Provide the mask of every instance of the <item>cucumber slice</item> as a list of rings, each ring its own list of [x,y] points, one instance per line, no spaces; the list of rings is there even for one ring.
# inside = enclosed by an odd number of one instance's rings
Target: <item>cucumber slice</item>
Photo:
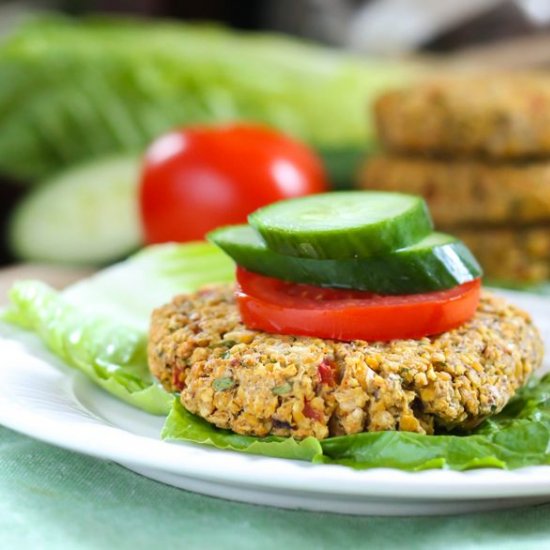
[[[252,227],[244,225],[221,228],[209,234],[208,238],[227,253],[239,265],[251,271],[285,280],[322,286],[370,291],[381,294],[412,294],[446,289],[465,283],[481,276],[482,272],[478,263],[469,250],[463,243],[452,236],[440,233],[433,233],[415,245],[396,251],[385,256],[365,259],[331,260],[316,260],[281,255],[269,249],[261,237]]]
[[[98,160],[69,170],[39,186],[29,193],[13,212],[9,225],[9,244],[15,255],[23,260],[55,262],[53,263],[99,265],[119,259],[138,248],[142,242],[138,211],[137,190],[139,178],[140,158],[136,155]]]
[[[259,231],[269,248],[281,254],[314,259],[341,259],[364,258],[385,254],[416,243],[431,232],[432,224],[426,204],[422,198],[406,194],[368,191],[351,191],[319,194],[281,201],[260,209],[249,216],[249,223]]]

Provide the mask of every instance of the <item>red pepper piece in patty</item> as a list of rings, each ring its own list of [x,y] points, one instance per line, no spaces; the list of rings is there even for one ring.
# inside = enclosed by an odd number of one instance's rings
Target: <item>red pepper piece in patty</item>
[[[181,368],[175,367],[174,368],[172,372],[172,385],[176,390],[180,391],[184,388],[184,383],[182,379],[183,375],[183,371]]]
[[[331,360],[326,358],[318,365],[318,373],[322,384],[325,384],[331,386],[336,386],[336,373],[337,365]]]
[[[306,399],[304,404],[303,413],[306,417],[316,421],[320,422],[323,420],[323,416],[321,412],[313,408],[308,400]]]

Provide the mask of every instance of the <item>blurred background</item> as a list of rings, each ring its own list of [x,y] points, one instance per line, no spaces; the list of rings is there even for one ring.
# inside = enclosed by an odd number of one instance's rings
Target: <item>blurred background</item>
[[[144,244],[136,203],[141,157],[147,145],[161,133],[180,125],[245,120],[266,123],[307,143],[321,156],[335,190],[361,185],[360,171],[366,159],[380,148],[370,105],[387,90],[446,73],[493,70],[545,70],[550,64],[550,3],[546,0],[462,0],[456,3],[431,0],[245,0],[231,2],[219,0],[51,1],[0,2],[0,263],[35,262],[99,267],[124,257]],[[509,271],[509,279],[531,283],[550,278],[550,212],[547,219],[536,221],[536,257],[525,251]],[[499,223],[486,238],[497,239],[514,224]],[[512,242],[525,241],[525,228],[513,230]],[[498,253],[496,264],[512,245],[507,242]],[[538,264],[535,270],[524,266],[532,260]],[[494,278],[503,279],[497,268]]]
[[[274,31],[302,37],[328,45],[373,54],[391,54],[414,51],[435,52],[450,52],[464,48],[523,37],[544,36],[549,30],[550,6],[546,0],[464,0],[459,3],[447,3],[434,0],[241,0],[237,2],[218,0],[185,1],[165,0],[140,0],[136,1],[94,0],[2,1],[2,30],[7,33],[19,22],[38,12],[57,12],[77,16],[102,13],[122,16],[127,15],[148,18],[169,18],[187,21],[216,21],[235,29]]]

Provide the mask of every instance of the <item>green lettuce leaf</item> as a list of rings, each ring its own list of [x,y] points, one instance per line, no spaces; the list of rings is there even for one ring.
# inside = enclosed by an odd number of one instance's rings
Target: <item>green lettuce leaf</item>
[[[154,414],[163,414],[167,412],[173,398],[152,380],[147,368],[146,351],[146,338],[144,333],[124,326],[105,317],[89,315],[84,311],[66,302],[56,291],[39,282],[27,281],[18,283],[11,289],[10,296],[12,306],[4,315],[4,320],[36,333],[42,340],[46,346],[69,365],[78,369],[107,391],[125,401]]]
[[[282,458],[287,458],[310,461],[321,459],[322,449],[319,440],[309,437],[299,441],[292,438],[285,438],[273,436],[262,438],[240,435],[230,431],[216,428],[203,419],[188,412],[178,400],[174,400],[173,406],[164,426],[162,433],[163,439],[184,441],[253,454]]]
[[[140,330],[144,333],[148,331],[150,315],[153,309],[169,301],[175,294],[192,292],[203,285],[233,281],[235,267],[233,261],[216,247],[206,242],[197,242],[183,245],[169,244],[148,247],[125,261],[103,270],[97,274],[70,287],[63,292],[63,296],[71,303],[81,308],[115,319],[120,322]]]
[[[129,21],[121,19],[88,19],[74,20],[57,17],[36,20],[20,26],[0,48],[0,170],[22,180],[41,179],[77,162],[117,153],[140,151],[159,134],[178,125],[246,120],[262,122],[326,149],[354,147],[364,150],[374,141],[374,130],[365,104],[384,89],[410,79],[413,69],[396,63],[370,61],[286,37],[268,34],[238,33],[209,25]]]
[[[152,379],[147,366],[146,347],[149,317],[153,308],[169,300],[174,294],[192,291],[203,284],[231,280],[233,276],[233,263],[210,244],[197,243],[184,246],[164,245],[149,248],[130,259],[60,293],[37,281],[23,281],[15,284],[10,292],[10,305],[3,315],[3,320],[36,333],[48,348],[63,360],[66,364],[79,370],[108,392],[134,406],[154,414],[167,414],[174,398]]]
[[[298,454],[294,439],[244,437],[218,428],[190,414],[176,400],[163,430],[162,438],[212,445],[219,448],[280,457],[308,460],[318,463],[339,464],[359,469],[386,467],[412,471],[439,468],[463,470],[485,467],[512,469],[531,465],[550,464],[550,374],[539,380],[532,380],[530,384],[521,390],[503,411],[470,434],[451,434],[430,436],[405,432],[388,432],[366,433],[330,438],[319,442],[323,452],[318,452],[308,440],[307,448],[311,453]]]
[[[512,469],[525,466],[550,463],[550,375],[546,375],[541,381],[533,379],[527,387],[523,388],[500,414],[488,420],[468,435],[458,434],[428,436],[403,432],[366,433],[328,439],[322,443],[324,454],[323,461],[347,465],[359,469],[384,466],[408,470],[418,470],[430,468],[447,468],[455,470],[464,470],[483,467],[491,467]]]

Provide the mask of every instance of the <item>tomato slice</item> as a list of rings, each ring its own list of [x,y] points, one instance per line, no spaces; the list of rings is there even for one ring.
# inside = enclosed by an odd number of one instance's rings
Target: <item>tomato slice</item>
[[[445,332],[462,325],[474,315],[480,299],[481,280],[477,279],[448,290],[419,294],[392,296],[383,296],[361,291],[338,290],[288,282],[250,272],[240,267],[237,270],[237,301],[243,321],[249,328],[279,334],[301,335],[348,341],[352,340],[385,341],[396,339],[416,339]]]

